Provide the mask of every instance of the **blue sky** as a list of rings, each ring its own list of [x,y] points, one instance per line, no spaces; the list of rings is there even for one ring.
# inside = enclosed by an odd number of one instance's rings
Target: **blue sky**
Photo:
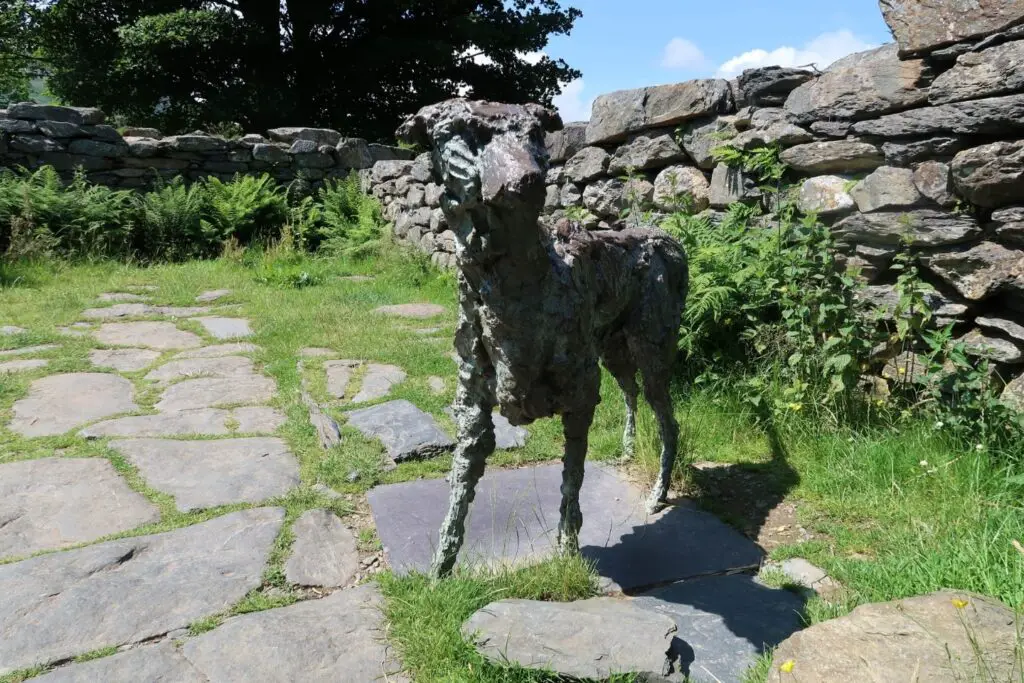
[[[596,95],[622,89],[715,76],[733,76],[744,68],[774,64],[793,66],[816,62],[821,69],[842,56],[891,41],[876,0],[566,0],[561,4],[579,7],[584,14],[569,37],[555,37],[544,51],[553,57],[560,57],[584,73],[580,80],[567,85],[556,101],[565,121],[589,119],[590,103]]]

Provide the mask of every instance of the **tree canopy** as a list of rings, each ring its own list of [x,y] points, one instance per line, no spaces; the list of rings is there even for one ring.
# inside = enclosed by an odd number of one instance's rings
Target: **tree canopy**
[[[32,35],[47,63],[49,89],[63,101],[77,105],[95,105],[139,125],[154,125],[166,131],[180,131],[220,122],[235,122],[252,131],[283,125],[332,126],[346,134],[388,140],[402,117],[424,105],[457,95],[502,101],[550,103],[561,84],[580,76],[566,62],[541,55],[551,36],[569,33],[581,12],[552,0],[36,0]],[[21,0],[0,0],[1,5]]]

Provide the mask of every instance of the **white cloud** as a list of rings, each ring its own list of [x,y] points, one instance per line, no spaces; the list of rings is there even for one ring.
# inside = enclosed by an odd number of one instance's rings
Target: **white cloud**
[[[591,114],[591,109],[593,98],[585,98],[583,94],[585,87],[583,79],[576,79],[563,86],[561,93],[553,97],[553,103],[560,113],[562,120],[566,123],[576,121],[589,121]]]
[[[782,46],[769,51],[762,49],[754,49],[729,59],[718,68],[717,76],[727,78],[735,76],[746,69],[774,65],[786,67],[795,67],[815,64],[819,69],[823,69],[839,59],[853,53],[877,47],[858,38],[850,31],[846,29],[819,35],[801,48]]]
[[[668,43],[664,49],[661,66],[665,68],[698,70],[705,66],[707,60],[700,48],[692,41],[679,37],[675,37]]]
[[[534,65],[538,63],[547,56],[545,52],[541,51],[537,51],[533,52],[517,52],[517,56],[523,61],[529,64]]]

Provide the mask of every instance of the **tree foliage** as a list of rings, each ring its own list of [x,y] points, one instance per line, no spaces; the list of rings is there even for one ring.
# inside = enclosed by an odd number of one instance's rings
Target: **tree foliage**
[[[94,105],[141,123],[176,132],[230,119],[253,131],[280,125],[321,125],[376,139],[390,139],[401,117],[428,103],[463,94],[471,98],[549,103],[561,84],[580,75],[563,61],[540,55],[552,35],[567,34],[581,13],[552,0],[34,0],[41,14],[36,34],[48,61],[50,89],[63,100],[78,105]]]
[[[37,70],[37,61],[34,54],[33,7],[25,0],[0,0],[0,108],[12,102],[28,99],[30,82]]]

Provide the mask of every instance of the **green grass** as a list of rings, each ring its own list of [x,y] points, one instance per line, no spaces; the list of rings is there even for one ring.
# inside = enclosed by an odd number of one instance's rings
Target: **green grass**
[[[232,289],[237,312],[253,322],[256,365],[278,382],[276,405],[288,418],[279,433],[299,459],[302,486],[272,504],[284,506],[287,523],[275,543],[262,585],[227,612],[194,622],[192,633],[208,631],[229,615],[281,606],[303,597],[284,583],[283,568],[292,540],[290,524],[307,509],[329,506],[342,516],[365,510],[365,492],[375,484],[445,475],[451,458],[403,464],[385,473],[380,446],[344,427],[344,443],[327,453],[320,449],[299,396],[298,349],[329,346],[341,357],[397,364],[410,376],[392,392],[430,412],[448,429],[453,425],[443,411],[454,396],[455,367],[448,354],[455,317],[454,281],[399,253],[387,252],[371,261],[312,259],[290,263],[295,270],[315,273],[314,284],[297,287],[263,277],[266,266],[252,267],[239,258],[146,267],[109,263],[0,264],[0,325],[15,324],[30,332],[0,339],[0,349],[55,342],[62,348],[41,355],[52,360],[48,369],[0,378],[0,425],[7,425],[14,402],[26,393],[32,380],[53,372],[89,371],[88,350],[101,347],[90,339],[58,335],[56,328],[76,322],[101,292],[156,284],[155,304],[191,305],[196,294],[209,289]],[[677,484],[695,495],[699,504],[738,524],[743,521],[705,488],[701,473],[686,468],[691,461],[730,463],[730,470],[754,477],[767,501],[795,500],[801,523],[816,534],[817,541],[776,549],[774,559],[802,556],[823,568],[847,588],[840,605],[811,600],[805,614],[810,623],[841,615],[861,603],[909,596],[948,587],[994,596],[1016,609],[1024,609],[1024,559],[1011,542],[1024,539],[1024,486],[1017,471],[994,465],[983,451],[958,448],[932,425],[919,421],[854,429],[828,429],[798,415],[770,430],[739,398],[722,389],[679,387],[675,409],[682,428]],[[416,681],[543,681],[545,675],[486,664],[458,634],[463,619],[488,602],[506,597],[568,600],[594,594],[594,574],[579,561],[554,560],[524,570],[459,576],[438,583],[421,576],[382,576],[391,639]],[[249,504],[188,513],[176,512],[171,498],[148,487],[129,463],[106,447],[106,440],[86,441],[73,434],[26,440],[0,426],[0,463],[51,456],[108,458],[131,486],[160,508],[161,521],[119,536],[153,533],[192,525]],[[619,457],[624,409],[615,383],[606,376],[591,438],[590,458],[609,460]],[[526,449],[495,454],[490,467],[512,467],[559,458],[562,428],[556,419],[533,424]],[[653,481],[659,444],[653,418],[645,406],[638,419],[637,457],[629,472],[642,483]],[[371,312],[378,305],[417,301],[441,303],[448,312],[438,319],[421,322],[382,318]],[[318,360],[305,359],[306,374],[317,397],[326,399]],[[141,373],[128,374],[147,406],[158,395]],[[358,534],[361,552],[376,552],[381,546],[372,530],[362,525]],[[433,395],[426,378],[436,375],[446,379],[445,393]],[[320,482],[344,495],[333,500],[311,489]],[[40,670],[0,676],[1,683],[24,680]],[[415,334],[415,328],[441,326],[445,331],[432,337]],[[351,282],[339,278],[351,274],[374,275],[373,282]],[[341,419],[345,405],[332,405],[327,411]]]

